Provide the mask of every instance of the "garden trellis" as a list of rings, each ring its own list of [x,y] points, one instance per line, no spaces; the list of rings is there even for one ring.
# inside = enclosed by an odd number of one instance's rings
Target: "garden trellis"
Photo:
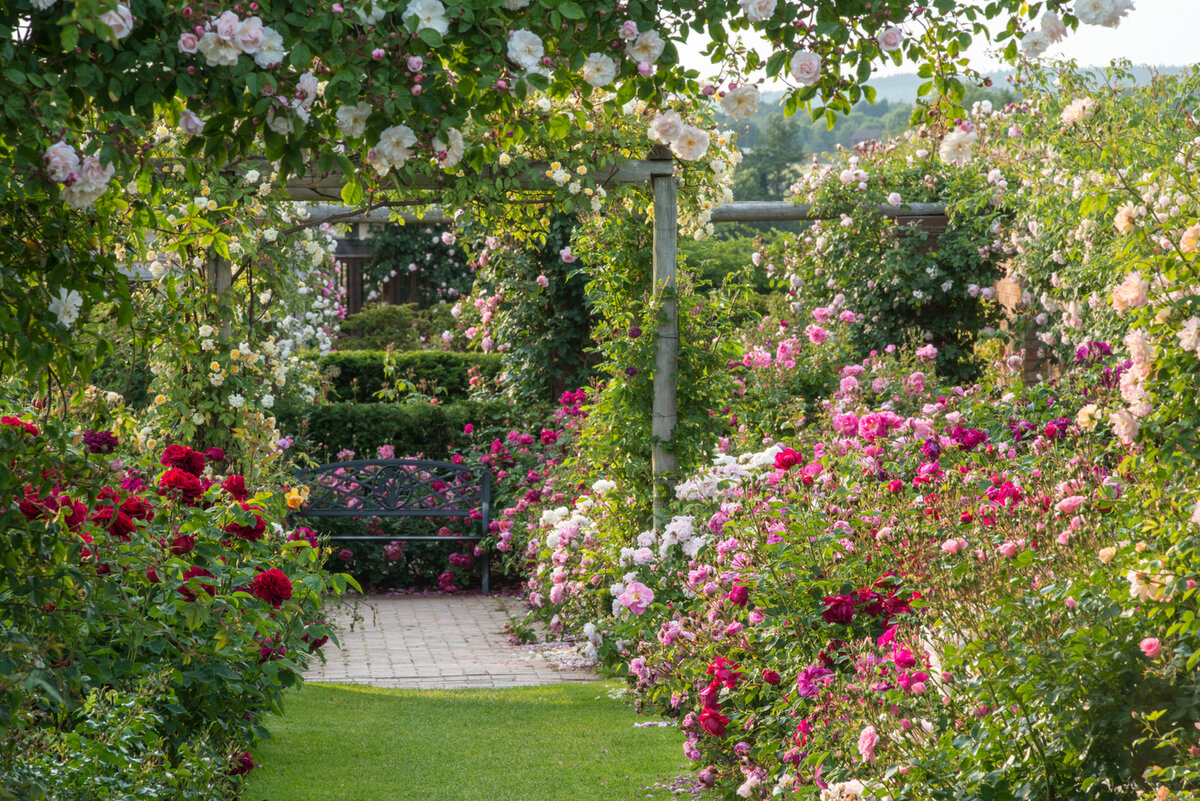
[[[677,419],[676,399],[678,386],[679,332],[677,309],[671,294],[677,288],[678,200],[674,158],[667,146],[654,146],[646,159],[619,163],[609,169],[603,183],[650,183],[653,194],[653,291],[667,293],[657,334],[654,381],[652,471],[657,485],[671,487],[677,475],[677,459],[671,443]],[[712,222],[773,222],[815,220],[827,215],[815,215],[810,205],[764,201],[744,201],[725,204],[713,211]],[[356,210],[327,204],[310,211],[309,223],[384,223],[396,216],[393,207],[412,204],[383,201]],[[294,201],[335,200],[346,182],[343,174],[296,176],[286,183],[287,196]],[[915,203],[898,206],[883,205],[876,208],[879,214],[900,219],[943,217],[945,204]],[[542,174],[534,168],[520,178],[523,188],[535,189],[545,182]],[[440,210],[428,215],[400,215],[408,219],[430,222],[454,219]],[[414,189],[435,189],[438,185],[419,178],[409,184]],[[661,517],[664,507],[660,491],[655,494],[655,519]]]

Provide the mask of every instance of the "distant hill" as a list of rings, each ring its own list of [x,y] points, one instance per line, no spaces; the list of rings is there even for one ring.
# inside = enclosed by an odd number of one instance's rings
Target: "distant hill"
[[[908,104],[916,102],[918,86],[925,81],[914,72],[875,78],[869,84],[877,90],[877,102],[885,100],[895,103]],[[1135,67],[1131,70],[1138,84],[1147,82],[1153,74],[1174,74],[1188,68],[1177,66],[1156,66],[1154,67]],[[1009,88],[1008,79],[1016,73],[1012,70],[985,73],[986,77],[991,78],[994,88],[999,89]],[[763,102],[769,105],[780,105],[784,92],[769,91],[763,93]],[[1100,70],[1094,70],[1098,75]]]

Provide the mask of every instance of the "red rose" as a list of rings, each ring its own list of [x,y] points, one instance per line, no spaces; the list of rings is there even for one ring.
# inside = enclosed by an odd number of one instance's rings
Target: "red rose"
[[[244,775],[256,767],[256,766],[248,752],[243,752],[235,757],[234,764],[229,771],[229,775],[233,776],[240,775]]]
[[[707,709],[700,714],[698,719],[700,726],[708,733],[716,737],[724,736],[729,721],[728,717],[715,710]]]
[[[191,552],[195,545],[195,539],[192,535],[182,534],[175,537],[171,544],[170,548],[172,555],[181,556]]]
[[[292,598],[292,583],[285,573],[277,568],[272,568],[256,575],[251,584],[251,592],[272,605],[273,608],[278,609],[282,602]]]
[[[723,657],[719,657],[707,667],[707,675],[713,676],[719,681],[725,684],[727,688],[731,689],[735,688],[743,676],[739,669],[738,665]]]
[[[148,500],[139,496],[130,496],[119,506],[120,510],[131,518],[149,521],[153,520],[154,515],[154,511],[152,506]]]
[[[244,477],[240,475],[231,475],[222,482],[222,488],[232,496],[236,501],[245,501],[249,496],[245,483]]]
[[[254,522],[248,525],[234,522],[227,525],[222,529],[229,533],[234,534],[244,539],[255,541],[261,539],[265,531],[265,522],[263,518],[255,512],[262,511],[254,507],[248,507],[244,502],[241,505],[242,510],[249,513],[253,513]]]
[[[146,575],[149,581],[153,583],[159,583],[160,579],[157,573],[155,566],[151,565],[146,569]]]
[[[824,597],[825,608],[822,612],[824,619],[830,623],[850,624],[854,614],[854,607],[852,598],[848,595],[838,595],[840,596]]]
[[[215,578],[210,572],[198,566],[193,566],[186,571],[183,575],[183,579],[186,583],[191,579],[197,577],[206,577]],[[197,596],[194,591],[185,585],[179,588],[179,592],[189,601],[195,601]],[[215,585],[204,582],[200,582],[200,588],[211,596],[215,596]]]
[[[191,449],[182,445],[174,444],[166,447],[163,452],[160,458],[160,464],[166,467],[184,468],[187,462],[187,455]]]
[[[767,669],[763,669],[762,674],[763,681],[769,685],[776,686],[780,684],[781,680],[780,674],[773,670]]]
[[[735,585],[728,594],[728,599],[737,606],[744,607],[748,604],[748,588],[741,585]]]
[[[206,459],[211,462],[215,462],[224,461],[225,457],[225,452],[221,448],[213,446],[207,449],[204,453]]]
[[[189,449],[184,463],[181,467],[198,476],[203,472],[206,462],[204,454]]]
[[[160,479],[158,491],[160,495],[164,495],[173,490],[183,502],[193,506],[203,493],[203,487],[199,479],[189,471],[173,468],[166,471]]]

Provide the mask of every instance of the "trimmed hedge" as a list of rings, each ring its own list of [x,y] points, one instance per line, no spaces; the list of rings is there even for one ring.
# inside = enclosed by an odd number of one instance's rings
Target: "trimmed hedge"
[[[414,382],[435,382],[440,391],[437,396],[442,402],[454,402],[467,399],[469,393],[468,372],[471,367],[478,366],[485,380],[494,380],[502,370],[499,354],[466,353],[447,351],[406,351],[391,354],[395,364],[395,378]],[[317,360],[322,373],[330,377],[329,399],[336,402],[377,403],[375,395],[385,384],[385,351],[339,351],[322,356]]]
[[[333,461],[341,449],[354,450],[359,458],[374,458],[381,445],[393,445],[397,456],[423,454],[427,459],[444,460],[467,443],[464,427],[468,423],[485,427],[502,422],[509,413],[509,405],[501,402],[461,402],[449,404],[420,404],[338,403],[321,406],[306,406],[280,413],[277,418],[280,429],[296,439],[295,447],[321,462]]]

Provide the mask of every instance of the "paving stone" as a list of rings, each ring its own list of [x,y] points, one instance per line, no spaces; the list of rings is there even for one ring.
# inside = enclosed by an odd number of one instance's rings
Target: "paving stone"
[[[576,668],[560,670],[536,652],[512,647],[503,631],[511,616],[521,612],[521,603],[504,598],[472,596],[390,596],[358,601],[357,608],[346,604],[329,611],[329,620],[337,630],[341,649],[335,652],[331,643],[325,650],[326,664],[315,664],[305,675],[306,680],[418,689],[507,687],[550,684],[568,681],[595,681],[598,677],[592,672]]]

